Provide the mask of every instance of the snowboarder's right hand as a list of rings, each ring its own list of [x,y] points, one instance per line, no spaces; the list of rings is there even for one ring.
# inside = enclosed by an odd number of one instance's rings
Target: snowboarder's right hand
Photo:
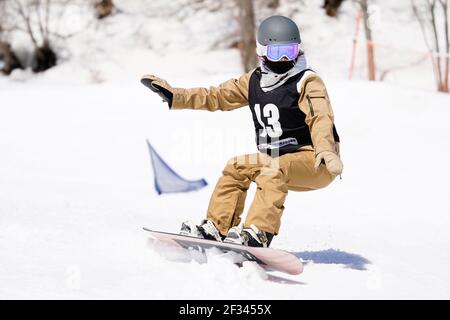
[[[164,80],[153,75],[146,75],[142,77],[141,82],[144,85],[154,92],[158,94],[163,100],[164,101],[168,103],[169,107],[173,106],[172,105],[173,95],[173,88]]]
[[[315,166],[314,165],[315,170],[318,170],[319,166],[323,163],[324,163],[327,169],[331,174],[335,175],[339,175],[342,173],[343,169],[343,164],[339,156],[339,155],[329,151],[324,151],[319,153],[316,157]]]

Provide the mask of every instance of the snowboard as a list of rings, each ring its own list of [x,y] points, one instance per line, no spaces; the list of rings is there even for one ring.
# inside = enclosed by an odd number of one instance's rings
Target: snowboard
[[[151,230],[147,228],[142,228],[147,232],[153,240],[169,246],[180,248],[187,250],[194,250],[199,252],[205,254],[206,250],[215,248],[224,253],[233,253],[242,257],[244,261],[253,261],[263,268],[268,271],[277,271],[293,275],[297,275],[303,272],[303,265],[300,259],[293,254],[283,250],[271,248],[251,247],[235,244],[220,242],[182,235],[177,234]]]

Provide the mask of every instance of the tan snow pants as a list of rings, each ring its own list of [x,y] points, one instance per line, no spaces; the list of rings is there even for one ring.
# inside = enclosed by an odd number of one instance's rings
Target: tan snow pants
[[[312,146],[306,146],[294,153],[290,153],[274,158],[261,153],[239,156],[230,159],[223,171],[223,175],[219,179],[210,200],[207,215],[208,219],[212,220],[222,235],[226,235],[229,228],[240,224],[247,192],[252,181],[256,183],[257,188],[253,202],[248,212],[245,222],[244,227],[254,224],[258,229],[274,234],[278,234],[281,218],[284,208],[284,203],[288,190],[295,191],[307,191],[319,189],[327,186],[334,180],[335,176],[329,173],[325,166],[321,164],[317,171],[314,170],[315,156]]]

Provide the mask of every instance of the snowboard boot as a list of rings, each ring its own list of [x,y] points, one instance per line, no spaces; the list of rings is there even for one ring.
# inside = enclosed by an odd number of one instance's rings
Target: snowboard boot
[[[202,238],[202,236],[198,229],[197,225],[196,225],[191,221],[190,220],[188,221],[183,222],[179,233],[180,235],[194,237],[198,238]]]
[[[243,229],[237,226],[229,229],[226,237],[223,242],[237,244],[242,245],[244,244],[243,241],[241,234]]]
[[[238,244],[253,247],[269,247],[274,235],[270,233],[259,230],[253,223],[250,227],[242,229],[242,230],[238,227],[233,227],[229,229],[227,236],[224,240],[224,242]]]
[[[204,219],[202,220],[200,225],[196,225],[191,221],[187,221],[183,222],[179,234],[194,237],[221,242],[224,241],[218,230],[212,221]]]

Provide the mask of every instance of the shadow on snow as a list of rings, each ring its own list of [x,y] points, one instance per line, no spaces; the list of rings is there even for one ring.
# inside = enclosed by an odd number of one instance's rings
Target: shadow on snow
[[[319,264],[341,264],[348,268],[359,270],[367,270],[366,266],[371,262],[364,257],[360,255],[334,249],[326,249],[328,250],[313,251],[291,252],[297,257],[302,259],[306,263],[311,262]]]

